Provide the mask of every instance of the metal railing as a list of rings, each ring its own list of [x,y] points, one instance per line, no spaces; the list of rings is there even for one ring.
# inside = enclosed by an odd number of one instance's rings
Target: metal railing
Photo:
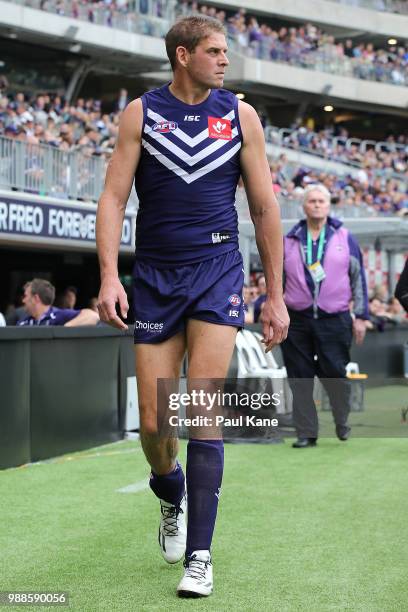
[[[12,3],[52,13],[60,16],[72,18],[98,25],[110,27],[129,32],[158,37],[163,37],[168,30],[170,22],[174,20],[176,0],[165,1],[161,0],[131,0],[118,7],[88,2],[83,3],[70,0],[6,0]]]
[[[243,44],[238,37],[228,33],[228,40],[230,45],[236,52],[248,57],[289,65],[295,67],[364,80],[392,84],[396,86],[405,86],[408,82],[408,68],[402,63],[395,65],[380,61],[373,61],[362,58],[352,58],[337,55],[335,45],[324,45],[314,50],[306,50],[285,48],[279,44],[275,47],[275,42],[271,39],[266,38],[261,41],[254,41]]]
[[[328,161],[340,163],[355,168],[368,168],[361,162],[347,158],[347,153],[343,155],[337,152],[338,146],[343,147],[346,152],[351,150],[355,146],[361,154],[365,154],[370,149],[378,153],[387,152],[385,153],[407,152],[408,145],[384,141],[377,141],[366,139],[334,137],[324,136],[331,151],[329,155],[321,150],[311,148],[298,142],[297,137],[299,133],[299,129],[281,128],[274,126],[269,126],[264,129],[266,142],[309,154]],[[379,177],[384,176],[395,179],[402,182],[407,182],[406,174],[394,172],[391,168],[373,168],[370,170]],[[314,132],[312,136],[317,136]]]
[[[0,137],[0,189],[15,190],[57,198],[89,202],[97,202],[103,189],[107,163],[107,158],[103,157],[86,155],[79,150],[67,151],[60,150],[48,145],[32,144],[10,138]],[[283,218],[296,218],[302,215],[301,202],[297,196],[292,198],[279,195]],[[362,206],[349,206],[341,207],[336,205],[336,212],[347,217],[369,217],[377,214],[363,204]],[[247,199],[244,189],[238,187],[236,197],[236,205],[240,221],[250,220]],[[128,203],[128,209],[136,210],[138,206],[138,198],[133,188]],[[288,174],[290,164],[286,165]]]
[[[63,151],[48,145],[26,143],[17,140],[4,137],[0,137],[0,188],[15,189],[32,193],[66,199],[89,201],[97,201],[102,190],[106,164],[106,158],[86,155],[78,151]]]
[[[406,0],[329,0],[331,1],[350,6],[365,8],[375,11],[387,12],[404,14],[404,15],[408,14],[408,4]]]
[[[298,219],[305,218],[302,201],[302,196],[290,198],[279,194],[277,197],[280,207],[281,215],[282,220],[289,219]],[[365,205],[355,206],[345,206],[333,204],[331,214],[341,219],[348,218],[360,219],[378,217],[377,212]],[[251,221],[249,210],[247,197],[244,188],[238,187],[236,194],[236,206],[240,222]]]

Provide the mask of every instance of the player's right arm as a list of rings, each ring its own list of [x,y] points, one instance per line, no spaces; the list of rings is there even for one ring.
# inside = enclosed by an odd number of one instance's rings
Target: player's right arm
[[[101,320],[120,329],[127,329],[127,325],[116,315],[116,303],[119,303],[121,314],[125,319],[129,308],[125,290],[119,280],[118,273],[118,254],[126,206],[132,186],[135,173],[139,162],[141,150],[141,136],[143,121],[143,110],[141,98],[130,103],[121,116],[118,139],[107,170],[104,189],[99,200],[96,223],[96,241],[100,268],[101,286],[98,298],[98,309]]]

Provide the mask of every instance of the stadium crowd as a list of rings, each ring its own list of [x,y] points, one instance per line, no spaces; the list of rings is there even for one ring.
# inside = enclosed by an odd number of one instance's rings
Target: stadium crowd
[[[376,176],[373,170],[368,169],[360,172],[355,177],[350,174],[341,176],[328,172],[296,165],[290,164],[284,154],[277,159],[270,161],[271,173],[275,193],[287,202],[301,203],[304,190],[311,183],[322,183],[330,192],[332,196],[332,204],[338,208],[357,207],[362,208],[371,215],[406,215],[408,211],[408,198],[407,185],[393,178],[381,177]]]
[[[196,2],[189,3],[188,0],[181,0],[177,10],[184,15],[197,12],[213,16],[224,22],[230,39],[245,54],[261,59],[283,62],[305,68],[312,68],[326,72],[337,73],[357,78],[391,83],[402,86],[408,84],[408,49],[402,45],[391,45],[386,49],[375,49],[372,43],[354,43],[352,39],[337,42],[335,37],[326,33],[313,24],[309,23],[296,27],[281,27],[274,29],[265,23],[260,23],[257,18],[246,14],[246,9],[241,9],[234,15],[227,18],[225,12]]]
[[[235,46],[246,54],[257,58],[282,62],[306,68],[312,68],[328,72],[333,72],[357,78],[391,83],[402,86],[408,84],[408,49],[402,45],[393,45],[385,49],[380,48],[376,49],[372,43],[355,43],[350,39],[343,41],[336,39],[313,24],[309,23],[296,27],[281,27],[274,29],[268,24],[259,22],[257,18],[246,14],[246,9],[241,9],[235,14],[229,17],[225,11],[195,1],[183,0],[168,2],[161,0],[74,0],[70,2],[63,0],[25,0],[26,5],[65,16],[87,20],[90,22],[155,36],[163,36],[166,29],[153,20],[162,19],[173,20],[175,16],[200,13],[216,17],[225,24],[230,39]]]
[[[268,130],[269,139],[273,143],[314,154],[330,160],[354,165],[383,172],[385,176],[395,174],[401,175],[401,179],[408,179],[408,136],[402,134],[397,137],[390,135],[374,149],[374,141],[369,141],[369,146],[361,146],[354,140],[348,143],[351,136],[345,128],[341,128],[336,132],[333,126],[316,131],[309,127],[298,125],[293,125],[288,134],[281,137],[277,131]]]
[[[333,201],[342,206],[365,206],[370,214],[405,214],[408,210],[407,177],[407,150],[393,150],[393,145],[396,141],[401,144],[407,142],[404,137],[388,138],[390,149],[377,152],[373,148],[364,153],[354,144],[349,150],[340,141],[334,149],[327,129],[316,133],[307,128],[300,127],[291,134],[283,144],[322,155],[327,159],[351,162],[360,165],[359,172],[341,177],[333,173],[322,172],[301,166],[296,168],[289,164],[285,156],[271,162],[271,172],[276,192],[289,201],[300,199],[304,187],[311,182],[321,182],[333,193]],[[0,86],[0,135],[34,145],[47,144],[64,151],[78,151],[87,156],[101,156],[107,161],[111,154],[117,137],[120,114],[128,100],[128,93],[123,88],[119,93],[113,112],[105,113],[100,100],[79,98],[74,104],[68,104],[62,96],[43,93],[29,97],[21,92],[10,94],[7,90],[7,83],[4,78]],[[345,139],[349,136],[344,129],[339,137]],[[394,172],[401,178],[395,178]]]
[[[331,1],[346,5],[364,8],[368,8],[373,10],[391,12],[404,14],[408,14],[408,6],[406,0],[331,0]]]
[[[59,15],[81,20],[96,24],[151,36],[164,36],[168,25],[174,14],[174,2],[169,2],[165,0],[22,0],[26,6],[53,13]]]
[[[80,150],[84,153],[98,155],[112,152],[117,135],[120,115],[120,110],[109,114],[102,113],[102,109],[100,100],[78,98],[75,104],[70,105],[60,96],[43,93],[29,97],[21,92],[11,95],[6,93],[7,84],[0,92],[0,134],[12,138],[32,144],[47,144],[62,150]]]

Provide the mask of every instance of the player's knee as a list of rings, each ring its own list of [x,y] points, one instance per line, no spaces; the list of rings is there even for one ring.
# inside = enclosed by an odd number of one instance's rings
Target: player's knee
[[[152,418],[151,416],[146,416],[143,419],[141,414],[140,423],[140,434],[146,437],[156,437],[158,434],[158,425],[156,417]]]
[[[141,398],[139,395],[139,414],[141,427],[142,426],[150,427],[150,424],[155,424],[157,428],[157,407],[155,399],[145,398]]]

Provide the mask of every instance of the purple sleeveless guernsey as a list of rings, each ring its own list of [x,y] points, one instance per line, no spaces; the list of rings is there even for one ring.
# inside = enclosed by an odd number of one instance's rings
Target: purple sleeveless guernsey
[[[135,177],[135,188],[140,201],[136,229],[136,259],[160,268],[195,263],[213,258],[238,248],[238,221],[235,206],[235,193],[240,174],[240,152],[242,137],[238,114],[238,100],[234,94],[222,89],[213,89],[205,101],[196,105],[188,105],[174,97],[166,85],[142,95],[144,113],[141,156]]]

